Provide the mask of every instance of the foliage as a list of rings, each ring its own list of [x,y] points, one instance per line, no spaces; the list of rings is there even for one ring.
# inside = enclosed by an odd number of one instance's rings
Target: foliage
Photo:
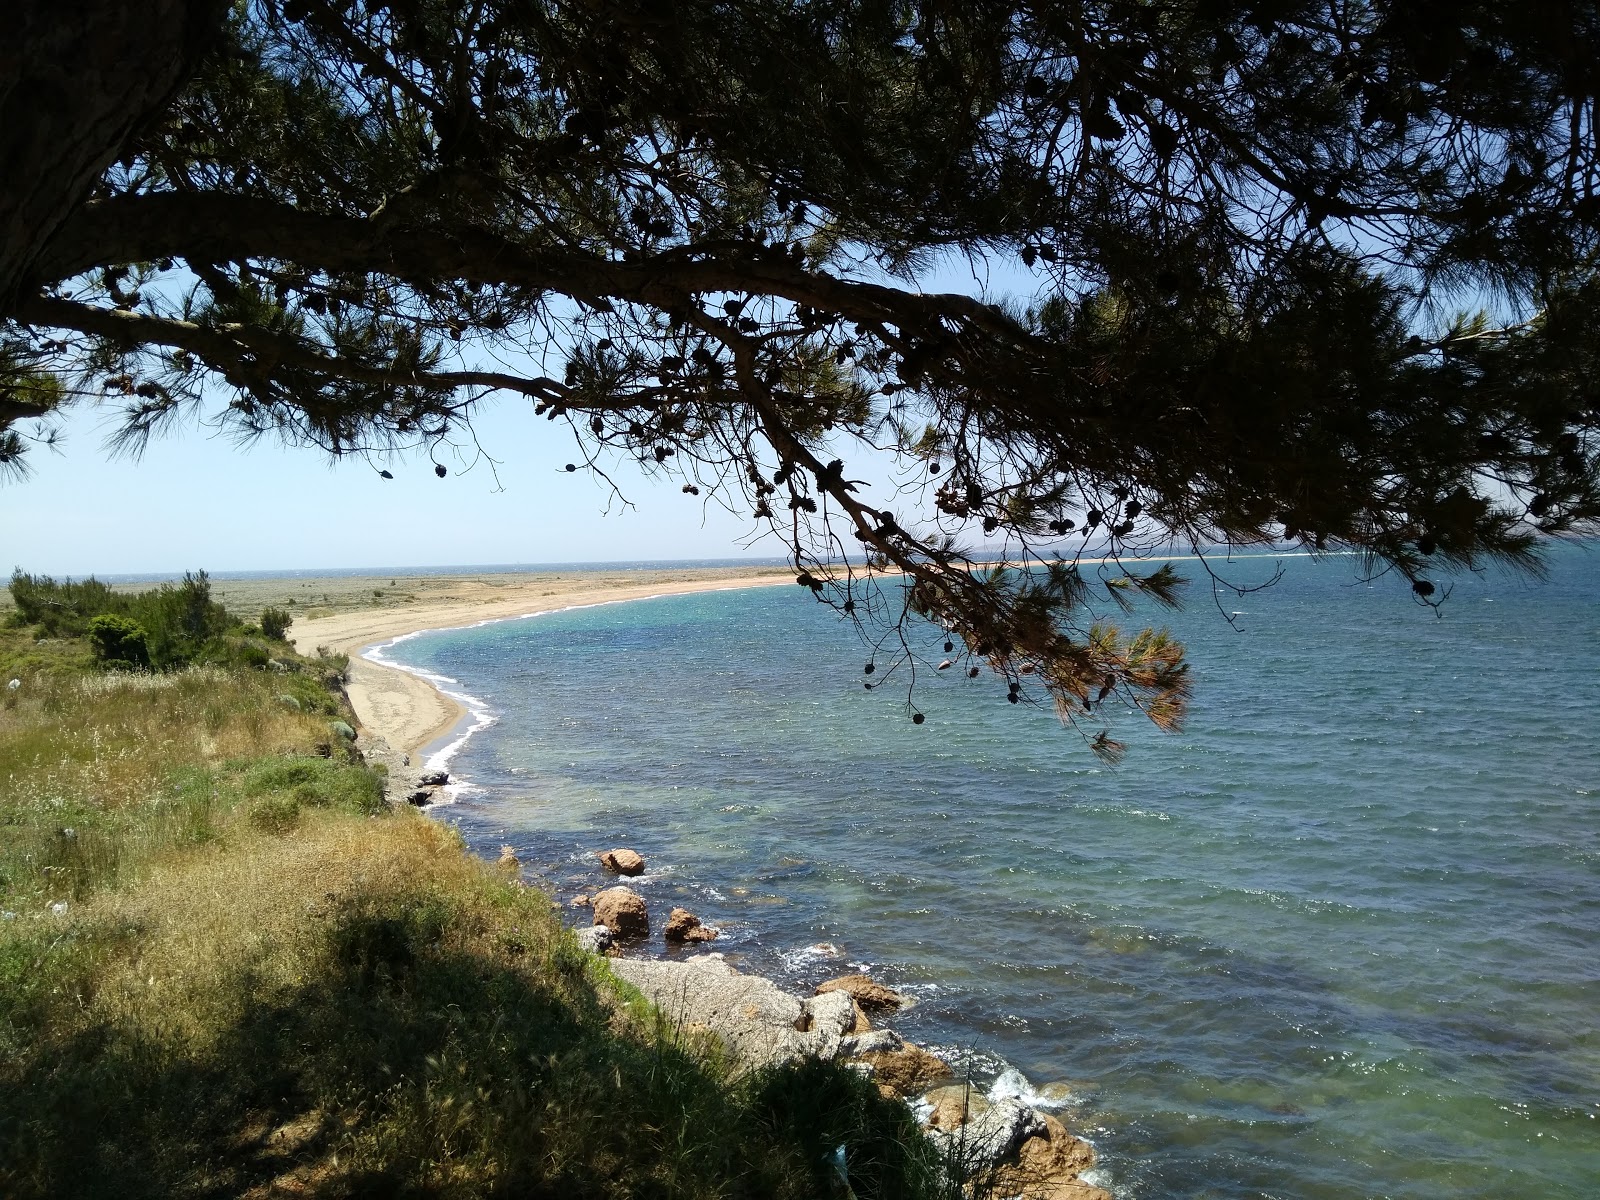
[[[293,621],[292,615],[284,609],[270,606],[263,609],[260,618],[260,627],[264,636],[275,641],[285,641],[287,632]]]
[[[824,1155],[844,1143],[861,1199],[937,1195],[937,1183],[905,1109],[843,1066],[819,1064],[736,1079],[712,1047],[628,1003],[623,987],[559,925],[546,896],[469,857],[451,829],[380,802],[377,777],[359,762],[320,757],[327,719],[278,703],[273,689],[309,678],[209,669],[31,678],[18,708],[0,721],[0,1065],[0,1192],[8,1196],[158,1197],[268,1194],[670,1196],[701,1198],[814,1197]]]
[[[13,621],[35,625],[43,637],[93,636],[103,658],[164,669],[201,661],[225,661],[232,650],[234,657],[250,657],[248,648],[223,644],[223,635],[238,629],[242,623],[211,598],[207,572],[186,573],[182,581],[137,593],[119,592],[93,577],[77,583],[28,574],[17,568],[9,585],[15,607]],[[116,630],[124,630],[133,658],[107,651]],[[267,655],[262,650],[255,665],[265,665]],[[133,637],[133,628],[144,636]],[[143,652],[131,648],[142,644]]]
[[[1156,671],[1126,637],[1092,633],[1108,604],[1172,590],[1136,560],[1170,544],[1355,549],[1436,606],[1438,572],[1495,559],[1530,568],[1540,537],[1593,530],[1600,515],[1600,334],[1594,113],[1600,21],[1594,6],[1310,0],[909,5],[898,0],[576,5],[533,0],[252,0],[234,6],[216,48],[168,108],[140,125],[94,193],[49,239],[3,325],[17,361],[121,405],[126,445],[221,393],[226,423],[347,454],[471,444],[473,407],[495,390],[521,396],[576,437],[575,469],[631,459],[726,504],[743,503],[789,547],[800,583],[869,628],[890,662],[905,657],[892,628],[910,605],[943,622],[964,661],[1000,672],[1024,699],[1040,686],[1070,723],[1099,724],[1104,694],[1176,725],[1187,688],[1180,655]],[[1088,588],[1023,588],[985,562],[1090,563],[1115,559]],[[851,479],[872,446],[897,454],[903,489],[883,495]],[[946,294],[948,267],[1021,293]],[[873,560],[910,582],[903,590],[862,571]]]
[[[138,623],[126,617],[107,613],[92,617],[87,624],[87,635],[97,654],[102,660],[137,667],[148,667],[150,663],[147,632]]]

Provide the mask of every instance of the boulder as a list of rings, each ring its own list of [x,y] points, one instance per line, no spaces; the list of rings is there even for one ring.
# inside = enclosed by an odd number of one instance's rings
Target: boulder
[[[967,1123],[969,1119],[982,1113],[989,1105],[987,1098],[980,1092],[973,1090],[968,1083],[958,1083],[933,1089],[923,1097],[924,1102],[931,1106],[931,1111],[925,1123],[931,1128],[948,1132]]]
[[[594,953],[601,954],[611,948],[614,939],[610,930],[602,925],[597,925],[575,931],[575,936],[580,946]]]
[[[947,1063],[920,1047],[907,1044],[897,1049],[871,1050],[860,1052],[858,1056],[874,1067],[874,1076],[879,1084],[891,1088],[901,1097],[911,1097],[923,1094],[935,1085],[952,1077],[953,1072]]]
[[[941,1147],[947,1159],[959,1164],[963,1174],[970,1175],[992,1169],[1006,1159],[1028,1139],[1047,1134],[1044,1116],[1013,1098],[1005,1098],[991,1104],[979,1112],[969,1111],[968,1120],[952,1130],[930,1130],[929,1134]]]
[[[853,1004],[848,996],[842,993],[829,993],[819,996],[814,996],[802,1001],[804,1013],[802,1029],[838,1039],[849,1033],[854,1022]]]
[[[408,794],[407,800],[411,805],[419,807],[424,806],[432,802],[434,798],[433,792],[418,790]]]
[[[443,786],[449,782],[449,775],[447,771],[441,770],[423,773],[418,780],[419,786],[426,787],[436,787]]]
[[[761,976],[740,974],[718,954],[706,954],[675,961],[618,958],[609,964],[614,974],[640,991],[669,1021],[682,1028],[703,1028],[717,1036],[745,1069],[780,1064],[810,1056],[831,1059],[838,1055],[839,1039],[820,1029],[805,1029],[809,1018],[801,998],[788,994]]]
[[[1092,1145],[1070,1134],[1060,1121],[1046,1114],[1039,1114],[1044,1131],[1025,1138],[1019,1145],[1014,1162],[1001,1167],[993,1181],[998,1194],[1017,1195],[1027,1200],[1109,1200],[1109,1193],[1082,1181],[1080,1175],[1094,1165],[1095,1157]]]
[[[520,869],[521,864],[513,846],[508,845],[502,845],[496,866],[503,869],[514,870]]]
[[[852,1027],[849,1032],[855,1034],[861,1034],[871,1031],[873,1027],[865,1012],[857,1001],[851,996],[853,1019]]]
[[[676,906],[669,915],[664,931],[664,936],[667,941],[680,943],[691,942],[696,943],[714,940],[718,934],[717,930],[704,927],[696,916],[687,910]]]
[[[580,908],[589,907],[592,902],[589,895],[580,893],[572,897],[570,901],[570,906],[574,908]]]
[[[894,1010],[902,1006],[907,1001],[904,996],[874,981],[866,974],[852,974],[825,981],[814,988],[817,995],[832,991],[842,991],[850,995],[865,1012]]]
[[[599,858],[605,868],[618,874],[626,876],[635,876],[643,873],[645,869],[645,862],[642,856],[630,849],[619,848],[599,853]]]
[[[592,899],[595,925],[603,925],[618,937],[633,937],[648,936],[649,926],[647,909],[644,901],[639,895],[628,888],[617,886],[600,891]]]
[[[906,1045],[895,1031],[888,1029],[881,1029],[848,1034],[842,1038],[840,1052],[846,1056],[860,1056],[883,1051],[898,1051]]]

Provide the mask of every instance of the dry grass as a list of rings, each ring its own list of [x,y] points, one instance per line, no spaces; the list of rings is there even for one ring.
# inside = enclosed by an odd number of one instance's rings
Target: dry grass
[[[376,777],[358,762],[315,755],[329,728],[301,676],[199,671],[163,677],[37,678],[0,721],[0,907],[15,915],[0,923],[0,1196],[130,1197],[318,1195],[803,1197],[827,1193],[830,1150],[848,1144],[854,1190],[863,1199],[934,1195],[939,1179],[906,1111],[851,1071],[824,1064],[733,1080],[717,1054],[665,1027],[562,929],[547,898],[468,856],[451,830],[377,803]],[[279,698],[289,686],[302,689],[293,706]]]

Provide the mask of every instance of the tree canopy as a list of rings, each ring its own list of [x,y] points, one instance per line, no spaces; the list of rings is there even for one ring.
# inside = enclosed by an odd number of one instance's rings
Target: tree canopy
[[[1041,692],[1113,758],[1098,708],[1114,695],[1168,728],[1180,721],[1189,683],[1180,647],[1158,632],[1125,633],[1095,616],[1142,597],[1173,603],[1177,574],[1139,560],[1169,546],[1352,548],[1437,605],[1439,571],[1499,560],[1534,568],[1541,537],[1593,531],[1600,516],[1597,131],[1600,13],[1591,3],[1349,0],[922,0],[242,0],[231,7],[164,0],[180,76],[102,136],[104,166],[0,271],[0,467],[20,468],[28,417],[71,397],[110,398],[131,447],[163,422],[208,405],[243,435],[275,434],[344,456],[470,438],[474,405],[508,391],[573,431],[576,469],[631,459],[768,522],[790,550],[800,583],[876,631],[885,670],[906,656],[893,617],[912,610],[943,625],[962,670],[999,672],[1015,701]],[[888,450],[914,477],[894,495],[853,482],[852,461]],[[1011,294],[927,289],[954,266],[1015,281]]]

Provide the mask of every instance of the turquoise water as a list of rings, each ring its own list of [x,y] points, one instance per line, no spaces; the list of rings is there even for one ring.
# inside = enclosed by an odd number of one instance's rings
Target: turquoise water
[[[508,843],[564,896],[593,881],[592,851],[626,843],[651,862],[640,888],[657,912],[679,902],[726,930],[717,947],[799,987],[860,964],[919,997],[901,1031],[960,1056],[984,1081],[1072,1084],[1071,1119],[1100,1149],[1101,1181],[1122,1197],[1595,1197],[1600,1178],[1600,554],[1563,547],[1542,586],[1493,575],[1459,580],[1441,621],[1410,601],[1398,583],[1359,584],[1349,560],[1286,559],[1276,587],[1220,604],[1241,614],[1230,628],[1203,586],[1169,624],[1189,642],[1198,688],[1186,731],[1164,736],[1123,716],[1115,728],[1132,746],[1121,767],[1104,768],[1048,712],[1009,705],[994,679],[918,678],[924,726],[910,724],[900,694],[861,688],[862,649],[849,628],[796,587],[702,594],[578,610],[411,639],[393,656],[460,681],[495,717],[450,763],[473,787],[444,814],[486,852]],[[1228,568],[1238,582],[1265,578],[1276,566],[1259,560]],[[937,660],[940,634],[927,629],[923,648]]]

